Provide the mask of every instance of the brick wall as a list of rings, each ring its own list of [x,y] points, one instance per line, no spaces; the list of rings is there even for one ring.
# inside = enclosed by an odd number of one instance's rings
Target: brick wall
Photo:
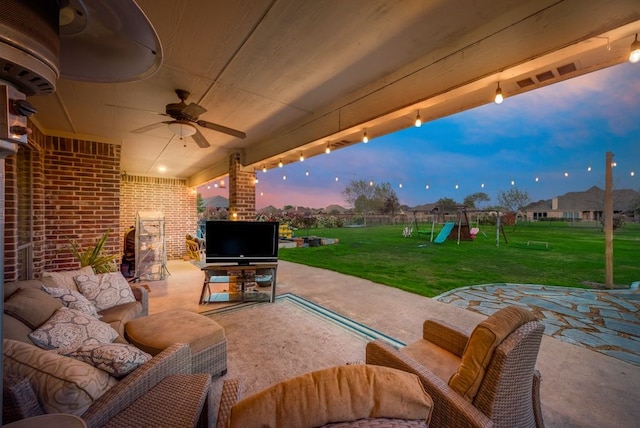
[[[130,227],[135,225],[137,211],[160,211],[164,214],[165,222],[165,244],[168,259],[180,259],[186,254],[185,237],[186,233],[195,234],[197,229],[197,193],[186,186],[186,180],[169,178],[122,175],[121,182],[120,204],[121,208],[120,226],[121,232],[121,246],[124,241],[124,234]]]
[[[120,145],[58,137],[47,136],[44,141],[45,221],[45,270],[61,270],[77,268],[79,264],[68,249],[70,239],[76,242],[83,247],[94,244],[107,229],[111,231],[104,250],[108,254],[119,253],[120,219]]]
[[[235,220],[255,220],[256,213],[255,208],[255,172],[251,170],[244,170],[240,160],[240,154],[234,153],[230,155],[229,172],[229,209],[230,219]]]

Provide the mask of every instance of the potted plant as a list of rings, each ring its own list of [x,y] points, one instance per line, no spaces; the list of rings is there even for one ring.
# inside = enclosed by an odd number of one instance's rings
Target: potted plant
[[[91,266],[96,274],[118,271],[117,270],[116,260],[118,256],[117,254],[108,255],[104,254],[104,247],[111,229],[107,229],[101,237],[97,240],[95,244],[84,249],[76,242],[69,239],[70,245],[69,249],[74,256],[80,263],[81,267]]]

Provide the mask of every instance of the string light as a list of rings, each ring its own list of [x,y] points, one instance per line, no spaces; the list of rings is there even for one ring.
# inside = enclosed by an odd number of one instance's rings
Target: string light
[[[303,154],[301,151],[300,156],[299,158],[300,162],[304,162],[305,159]]]
[[[640,41],[638,41],[638,34],[636,33],[634,41],[631,45],[630,50],[629,58],[629,62],[634,63],[638,63],[640,60]]]
[[[483,183],[481,183],[481,188],[484,188],[485,186],[485,184]]]
[[[430,189],[430,185],[428,184],[426,184],[425,189],[428,190]]]
[[[265,173],[267,172],[266,164],[263,164],[262,170],[264,174]]]
[[[535,178],[535,182],[539,182],[539,178],[537,175]]]
[[[327,144],[325,151],[326,154],[330,154],[331,153],[331,149],[329,144]]]
[[[364,131],[362,142],[363,140],[363,143],[368,143],[369,140],[368,137],[366,129]]]
[[[309,170],[307,169],[305,173],[306,176],[309,176]]]
[[[564,172],[564,176],[567,177],[569,176],[569,173],[568,172]]]
[[[592,169],[590,164],[587,169],[588,172],[591,172],[591,168]]]
[[[374,184],[373,180],[370,180],[369,185],[371,188]]]
[[[287,179],[286,175],[283,175],[282,179],[283,177],[283,180],[285,180]]]
[[[403,184],[401,183],[399,183],[399,188],[402,188],[403,186]]]
[[[339,182],[339,179],[337,175],[335,178],[336,183],[338,180]]]
[[[455,185],[455,188],[456,190],[459,189],[459,186],[457,182]]]
[[[514,186],[515,184],[515,182],[512,178],[511,182],[511,186]]]
[[[495,96],[494,100],[496,104],[500,104],[502,103],[504,99],[501,88],[500,87],[500,83],[498,82],[496,91],[495,92]]]
[[[259,179],[257,177],[254,179],[254,183],[257,184],[259,183]]]
[[[633,176],[631,177],[635,176],[635,172],[633,171],[631,171],[630,174],[630,176]]]
[[[283,163],[282,160],[279,160],[278,167],[281,168],[283,167]]]
[[[421,127],[422,123],[420,114],[418,109],[415,121],[415,127]]]

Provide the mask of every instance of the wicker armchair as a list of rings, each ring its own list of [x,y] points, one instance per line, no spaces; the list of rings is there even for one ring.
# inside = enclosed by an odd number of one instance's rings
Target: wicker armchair
[[[479,356],[477,351],[472,359],[471,339],[484,323],[495,321],[504,308],[477,326],[471,336],[440,321],[428,320],[423,323],[423,338],[399,350],[379,340],[368,343],[366,350],[366,363],[385,366],[403,370],[417,374],[421,380],[426,391],[433,398],[434,406],[431,427],[544,427],[539,397],[540,373],[535,369],[535,365],[544,327],[538,320],[525,320],[510,333],[505,332],[505,338],[497,343],[490,355]],[[477,390],[472,398],[452,387],[453,376],[458,376],[466,364],[481,361],[479,374],[475,379]]]
[[[125,377],[107,391],[88,408],[81,416],[90,428],[101,427],[167,377],[171,375],[191,373],[191,353],[188,344],[174,344],[163,351]],[[5,377],[5,380],[13,380],[15,385],[3,385],[4,393],[4,398],[3,412],[5,416],[10,415],[13,420],[39,415],[44,413],[30,387],[28,382],[23,382],[24,378],[20,379],[9,379]],[[7,396],[8,392],[15,396]],[[12,404],[12,408],[6,408]]]

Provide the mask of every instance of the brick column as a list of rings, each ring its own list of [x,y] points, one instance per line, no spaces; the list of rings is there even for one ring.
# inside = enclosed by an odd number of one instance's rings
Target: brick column
[[[229,214],[231,220],[255,220],[256,213],[255,206],[255,174],[253,170],[245,170],[241,163],[241,154],[236,152],[230,155],[229,174]]]

